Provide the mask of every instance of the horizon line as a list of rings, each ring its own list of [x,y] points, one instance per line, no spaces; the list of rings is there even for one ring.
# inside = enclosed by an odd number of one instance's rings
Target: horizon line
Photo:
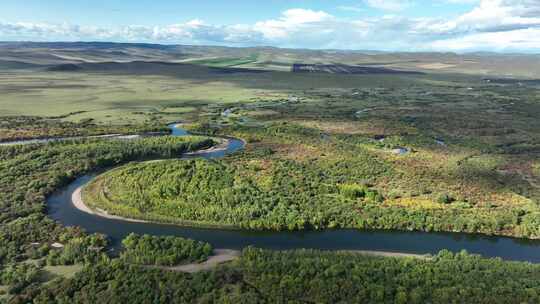
[[[72,41],[64,40],[46,41],[24,40],[0,40],[0,44],[16,43],[51,44],[107,44],[130,45],[148,45],[172,47],[184,46],[189,47],[216,47],[238,49],[259,49],[268,48],[284,50],[312,51],[341,52],[357,52],[366,54],[370,52],[374,53],[397,54],[452,54],[459,55],[482,54],[511,55],[540,55],[540,51],[533,51],[529,52],[525,51],[484,51],[480,50],[472,51],[464,51],[460,52],[456,51],[402,51],[388,50],[366,49],[348,49],[304,48],[282,47],[267,45],[241,46],[231,46],[215,44],[189,44],[146,42],[127,42],[111,41],[89,40],[78,40]]]

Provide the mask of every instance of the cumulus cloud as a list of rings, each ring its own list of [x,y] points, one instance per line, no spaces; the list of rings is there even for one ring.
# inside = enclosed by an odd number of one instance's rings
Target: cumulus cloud
[[[426,29],[435,35],[435,40],[432,44],[434,48],[442,48],[462,50],[483,49],[493,49],[540,50],[540,44],[539,34],[540,30],[540,1],[536,0],[481,0],[478,6],[471,11],[452,20],[434,22]]]
[[[449,19],[427,17],[423,18],[412,18],[395,15],[387,15],[380,17],[367,17],[355,19],[345,19],[337,17],[326,12],[306,9],[292,9],[284,11],[279,17],[249,24],[216,25],[197,19],[183,23],[153,27],[132,25],[118,28],[93,27],[64,24],[30,23],[0,23],[0,40],[16,39],[21,40],[88,40],[133,41],[190,44],[210,44],[244,46],[269,45],[283,47],[329,48],[340,49],[371,49],[405,51],[451,50],[455,51],[476,50],[515,50],[540,51],[540,0],[479,0],[474,9],[460,16]],[[468,0],[444,0],[448,1],[470,1]]]
[[[442,32],[495,32],[517,30],[540,26],[540,1],[536,0],[482,0],[478,6],[471,11],[453,20],[440,24],[439,31]]]
[[[491,32],[477,33],[461,37],[435,41],[431,44],[433,48],[439,50],[459,51],[468,50],[484,50],[504,52],[531,50],[540,50],[540,30],[538,29],[528,28],[530,29],[522,29],[509,32]]]

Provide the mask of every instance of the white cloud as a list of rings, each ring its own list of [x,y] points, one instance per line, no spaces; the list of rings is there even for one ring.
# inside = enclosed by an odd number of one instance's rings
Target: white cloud
[[[442,49],[459,51],[470,50],[496,50],[501,51],[540,50],[540,1],[536,0],[481,0],[473,10],[452,20],[434,22],[425,29],[435,35],[431,46],[435,49]]]
[[[476,33],[462,37],[435,41],[432,43],[432,47],[438,50],[461,51],[469,51],[480,50],[506,52],[530,50],[540,50],[540,29],[521,29],[508,32],[498,32]]]
[[[367,5],[373,8],[390,11],[400,11],[405,9],[412,5],[412,2],[407,0],[365,0],[366,5]]]
[[[357,6],[338,6],[337,9],[344,11],[348,11],[360,13],[361,12],[365,12],[365,9]]]
[[[411,18],[394,15],[387,15],[380,17],[366,17],[354,19],[341,19],[326,12],[306,9],[292,9],[284,11],[278,18],[260,21],[250,24],[216,25],[197,19],[172,25],[151,27],[134,25],[116,28],[93,27],[64,24],[32,23],[0,23],[0,40],[94,40],[152,42],[188,44],[211,44],[244,46],[267,45],[283,47],[352,49],[371,49],[403,51],[437,50],[441,51],[452,50],[456,51],[469,50],[513,50],[540,51],[540,0],[481,0],[471,11],[452,19],[432,18]]]
[[[264,37],[270,40],[282,39],[286,39],[291,36],[300,31],[309,33],[310,29],[315,29],[325,22],[328,22],[334,19],[334,17],[322,11],[317,11],[302,9],[291,9],[283,12],[281,18],[274,20],[270,20],[258,22],[253,26],[253,30],[262,33]]]

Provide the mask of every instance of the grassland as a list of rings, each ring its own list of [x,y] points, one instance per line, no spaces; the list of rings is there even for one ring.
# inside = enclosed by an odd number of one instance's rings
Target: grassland
[[[0,73],[0,89],[3,93],[0,97],[0,110],[3,115],[11,115],[60,116],[70,114],[65,120],[78,121],[91,118],[98,122],[110,124],[134,124],[150,120],[171,121],[188,118],[212,111],[212,107],[223,107],[233,103],[245,103],[286,99],[291,94],[299,95],[305,90],[312,90],[316,88],[321,91],[365,87],[369,88],[414,86],[430,81],[432,77],[403,77],[388,75],[302,75],[271,71],[255,73],[237,69],[215,68],[183,64],[142,63],[96,64],[84,64],[81,70],[66,72],[54,72],[42,70],[8,70]],[[438,76],[440,83],[448,83],[448,77]],[[460,80],[465,83],[470,80],[466,77]]]
[[[74,277],[77,273],[83,269],[83,265],[81,264],[77,264],[79,265],[64,265],[50,266],[46,266],[42,269],[53,277],[58,277],[69,278],[67,279]]]
[[[0,88],[3,92],[0,102],[0,111],[5,115],[58,116],[76,112],[77,114],[70,115],[65,120],[78,121],[91,118],[100,123],[115,124],[134,124],[152,120],[157,116],[170,121],[175,121],[190,113],[198,111],[195,107],[202,107],[218,103],[226,104],[257,97],[257,89],[240,88],[235,84],[218,79],[181,79],[156,75],[104,75],[100,73],[75,73],[49,72],[45,73],[12,74],[8,73],[0,74]],[[189,70],[182,72],[189,74]]]

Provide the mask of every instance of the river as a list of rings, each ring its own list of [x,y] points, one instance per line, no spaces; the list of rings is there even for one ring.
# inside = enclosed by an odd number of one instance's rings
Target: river
[[[79,226],[92,233],[96,232],[105,234],[110,237],[113,249],[118,249],[122,239],[130,233],[158,235],[174,235],[209,242],[216,248],[240,249],[250,245],[262,248],[281,250],[305,248],[328,250],[361,250],[395,252],[418,254],[434,254],[443,249],[447,249],[456,252],[464,249],[471,253],[480,254],[486,257],[500,257],[504,259],[535,262],[540,264],[540,241],[514,238],[461,233],[439,233],[345,229],[316,231],[254,231],[193,228],[153,223],[137,223],[105,218],[85,213],[74,207],[71,200],[72,193],[78,188],[91,180],[93,175],[86,175],[79,178],[67,187],[55,193],[47,199],[49,216],[67,226]],[[236,139],[231,139],[226,150],[199,153],[190,157],[219,158],[244,148],[244,142]],[[189,134],[177,125],[172,125],[172,136],[184,136]]]

